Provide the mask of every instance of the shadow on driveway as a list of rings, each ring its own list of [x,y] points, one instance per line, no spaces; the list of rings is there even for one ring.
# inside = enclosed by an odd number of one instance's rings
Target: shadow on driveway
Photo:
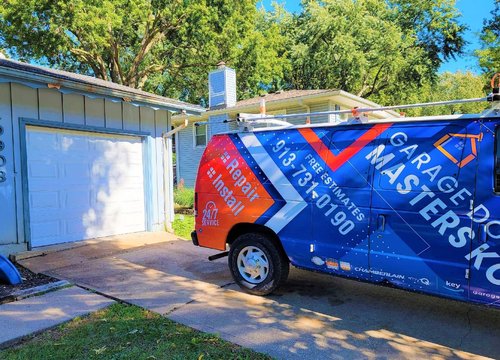
[[[206,258],[216,252],[195,247],[189,242],[177,239],[170,234],[156,234],[156,241],[147,241],[147,234],[128,235],[119,241],[108,241],[61,251],[21,261],[28,268],[70,281],[165,315],[174,320],[200,330],[220,334],[222,338],[282,359],[299,358],[445,358],[476,359],[480,356],[500,358],[500,311],[439,298],[292,269],[289,280],[276,294],[268,297],[258,297],[243,293],[233,284],[225,259],[209,262]]]

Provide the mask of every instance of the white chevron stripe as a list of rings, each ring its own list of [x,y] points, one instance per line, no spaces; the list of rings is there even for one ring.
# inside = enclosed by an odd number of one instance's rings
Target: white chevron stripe
[[[239,134],[240,138],[256,162],[286,202],[286,205],[279,210],[276,214],[269,219],[265,225],[278,233],[304,209],[308,205],[305,201],[288,180],[282,171],[272,159],[254,134]]]

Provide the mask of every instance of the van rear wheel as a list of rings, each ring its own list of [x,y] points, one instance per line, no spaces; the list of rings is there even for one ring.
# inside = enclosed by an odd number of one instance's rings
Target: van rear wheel
[[[266,295],[271,293],[283,283],[286,281],[289,271],[289,262],[286,256],[269,238],[264,235],[256,233],[248,233],[239,236],[231,246],[229,253],[228,262],[232,276],[236,283],[245,291],[251,294],[258,295]]]

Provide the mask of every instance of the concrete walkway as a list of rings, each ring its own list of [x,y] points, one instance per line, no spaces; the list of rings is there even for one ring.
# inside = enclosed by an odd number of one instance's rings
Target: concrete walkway
[[[163,234],[164,241],[144,245],[144,237],[140,235],[140,246],[123,248],[124,238],[115,246],[113,241],[61,251],[21,261],[28,268],[74,282],[157,312],[179,322],[206,332],[218,333],[225,339],[281,359],[326,358],[330,359],[385,358],[411,359],[430,358],[439,359],[458,358],[463,359],[500,358],[500,311],[453,301],[292,269],[288,282],[278,293],[268,297],[258,297],[243,293],[233,283],[224,258],[210,263],[206,258],[216,252],[194,247],[190,242],[179,240],[168,234]]]
[[[17,341],[32,334],[48,329],[77,317],[90,313],[105,307],[113,303],[113,301],[107,298],[82,289],[78,287],[73,286],[39,296],[29,298],[18,301],[0,305],[0,322],[1,326],[0,337],[0,348],[4,348]]]

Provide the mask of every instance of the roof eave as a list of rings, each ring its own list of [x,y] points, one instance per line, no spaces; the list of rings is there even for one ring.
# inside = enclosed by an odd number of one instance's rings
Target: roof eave
[[[49,84],[56,84],[62,87],[72,89],[85,94],[97,94],[105,96],[117,98],[125,101],[129,99],[135,103],[147,105],[174,112],[185,110],[187,114],[200,115],[206,110],[195,105],[188,104],[184,105],[168,103],[152,97],[141,95],[126,91],[107,88],[103,86],[65,79],[62,79],[57,77],[33,73],[33,72],[16,69],[0,67],[0,75],[18,79],[21,82],[27,80],[38,83]]]

